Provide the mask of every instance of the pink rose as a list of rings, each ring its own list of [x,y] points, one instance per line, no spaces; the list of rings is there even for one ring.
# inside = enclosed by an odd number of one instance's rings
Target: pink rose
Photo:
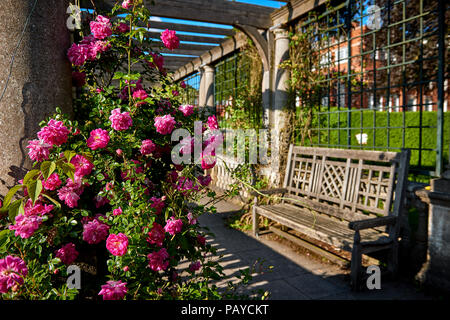
[[[170,115],[166,115],[162,116],[159,116],[155,117],[154,124],[155,127],[157,132],[164,135],[169,134],[172,132],[176,123],[175,119]]]
[[[152,140],[148,139],[144,140],[143,139],[140,151],[142,155],[146,155],[150,154],[155,151],[156,147]]]
[[[112,26],[109,19],[101,15],[97,15],[96,21],[91,21],[90,23],[90,27],[91,31],[95,38],[102,40],[103,39],[107,37],[112,35],[112,29],[111,31]]]
[[[177,49],[179,46],[179,39],[176,35],[176,33],[175,31],[166,29],[166,30],[162,32],[160,37],[165,47],[171,50]]]
[[[209,117],[208,118],[207,123],[210,130],[214,130],[218,129],[218,124],[217,120],[215,116],[211,116]]]
[[[155,209],[155,214],[159,215],[164,207],[165,205],[164,200],[166,199],[164,195],[162,198],[153,197],[150,199],[153,203],[150,206],[150,207]]]
[[[188,116],[193,114],[194,110],[195,107],[192,105],[182,105],[177,109],[180,110],[183,114],[184,116]]]
[[[152,62],[148,62],[148,65],[152,68],[158,68],[156,69],[161,70],[163,69],[164,61],[164,57],[155,53],[151,52],[150,54],[152,57]]]
[[[213,152],[202,152],[201,157],[201,165],[202,169],[206,170],[211,169],[215,166],[216,162],[215,151],[211,151]]]
[[[181,232],[183,224],[181,219],[174,219],[176,218],[172,216],[166,221],[166,225],[164,228],[165,231],[171,235],[174,235],[180,232]]]
[[[148,236],[147,241],[151,244],[155,244],[160,247],[164,246],[163,245],[163,242],[165,237],[165,233],[164,228],[160,225],[158,223],[154,222],[153,225],[153,227],[149,233],[148,231]]]
[[[118,216],[122,214],[123,212],[123,211],[120,206],[119,208],[117,208],[113,210],[113,214],[114,216]]]
[[[169,255],[166,249],[162,247],[159,251],[151,253],[147,256],[149,260],[149,267],[154,271],[166,270],[169,264]]]
[[[73,243],[69,243],[64,246],[58,250],[56,252],[56,257],[60,258],[63,263],[67,265],[71,265],[76,259],[78,257],[79,253],[76,249],[75,245]]]
[[[130,29],[128,24],[126,23],[121,22],[117,27],[117,31],[120,33],[125,33],[129,31]]]
[[[95,220],[89,222],[83,226],[83,240],[84,240],[90,244],[97,244],[106,239],[108,235],[109,227],[109,226],[101,222],[96,219],[93,219]]]
[[[19,236],[24,239],[30,238],[39,227],[42,222],[42,217],[35,215],[33,215],[27,216],[23,214],[20,214],[15,217],[15,224],[10,226],[9,225],[9,230],[15,230],[15,237]]]
[[[200,176],[196,178],[198,179],[200,184],[203,186],[207,186],[209,185],[211,181],[211,176],[209,175],[205,175],[207,176]]]
[[[107,281],[107,283],[106,284],[101,286],[101,290],[98,294],[103,296],[103,300],[122,300],[126,294],[127,292],[126,282],[118,281],[114,281],[110,280],[112,281]]]
[[[146,90],[135,90],[137,91],[133,92],[133,95],[132,95],[134,99],[145,100],[148,96],[148,94],[144,91]]]
[[[73,43],[71,47],[69,49],[67,53],[67,55],[71,63],[76,66],[82,66],[88,58],[89,53],[89,49],[88,46],[81,44],[80,45]]]
[[[27,267],[24,261],[18,257],[7,255],[4,259],[0,259],[0,294],[7,293],[11,289],[14,291],[16,291],[18,287],[24,284],[24,277],[26,277],[28,273]]]
[[[186,87],[186,83],[183,81],[181,81],[180,84],[181,88],[185,89]]]
[[[68,138],[70,131],[67,127],[64,126],[62,121],[58,121],[51,119],[45,127],[41,128],[37,135],[39,139],[43,141],[48,144],[53,145],[59,146],[66,142]]]
[[[50,150],[52,147],[52,145],[44,142],[45,141],[39,140],[31,140],[26,148],[30,149],[28,153],[30,159],[36,161],[40,161],[48,159],[50,154]]]
[[[89,160],[84,157],[80,155],[76,155],[71,159],[70,163],[74,165],[75,169],[75,175],[79,177],[82,177],[90,174],[91,173],[94,166]]]
[[[43,187],[47,190],[52,191],[57,189],[61,184],[62,183],[57,173],[52,173],[43,183]]]
[[[108,145],[110,138],[108,132],[108,131],[99,128],[91,131],[90,136],[87,141],[87,146],[93,150],[99,149],[100,148],[104,148]]]
[[[132,120],[130,116],[129,117],[129,112],[125,112],[121,113],[119,108],[115,108],[117,109],[112,110],[111,115],[109,118],[112,124],[111,125],[112,128],[119,131],[127,130],[128,128],[132,126]]]
[[[130,9],[132,0],[125,0],[124,2],[123,0],[122,7],[123,8],[127,10]]]
[[[106,243],[106,247],[110,253],[114,255],[115,256],[122,256],[127,252],[128,244],[128,238],[125,234],[121,233],[116,234],[110,234],[107,239]]]
[[[192,272],[194,272],[200,269],[201,268],[201,264],[200,261],[198,261],[191,263],[189,266],[189,270]]]

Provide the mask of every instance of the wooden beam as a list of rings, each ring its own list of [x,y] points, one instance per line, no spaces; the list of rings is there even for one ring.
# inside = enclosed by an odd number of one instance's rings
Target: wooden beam
[[[151,28],[164,30],[168,29],[171,30],[188,32],[208,34],[231,36],[235,33],[233,29],[217,28],[200,26],[175,23],[162,22],[156,21],[149,21],[149,27]]]
[[[179,49],[199,51],[205,52],[215,47],[214,45],[206,45],[194,44],[180,43],[179,45]],[[160,47],[164,48],[164,46],[162,42],[160,41],[154,41],[153,43],[152,41],[151,47],[154,48]],[[172,51],[168,53],[175,53],[175,51]]]
[[[177,34],[177,38],[178,37],[180,41],[199,42],[204,43],[212,43],[219,44],[226,40],[226,38],[209,37],[203,36],[185,35],[181,34]],[[157,32],[150,32],[148,33],[149,37],[159,40],[160,40],[160,37],[161,33]]]
[[[161,17],[183,19],[213,23],[231,25],[240,24],[244,24],[263,29],[267,29],[271,26],[270,15],[274,10],[273,8],[264,7],[260,6],[221,0],[153,0],[155,5],[151,5],[152,1],[146,0],[144,2],[153,15]]]
[[[303,15],[317,7],[327,2],[329,0],[292,0],[284,6],[274,11],[271,15],[273,25],[279,25],[286,24],[291,21]]]
[[[209,50],[200,50],[184,49],[180,49],[170,50],[166,48],[161,48],[163,49],[158,49],[158,52],[162,53],[177,54],[185,55],[189,55],[193,56],[192,59],[194,59]]]
[[[206,52],[199,57],[187,63],[178,69],[174,74],[174,80],[180,79],[196,71],[204,64],[210,64],[218,60],[224,56],[238,49],[246,44],[248,39],[246,35],[239,31],[233,38],[227,40],[220,45],[215,47],[207,52]]]

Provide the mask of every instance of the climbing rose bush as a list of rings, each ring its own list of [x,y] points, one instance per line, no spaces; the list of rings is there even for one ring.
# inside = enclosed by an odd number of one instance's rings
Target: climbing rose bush
[[[147,29],[138,26],[151,24],[148,11],[140,0],[118,2],[110,14],[96,15],[79,33],[74,34],[75,42],[67,51],[67,57],[73,66],[74,84],[79,87],[73,116],[62,114],[60,110],[43,122],[36,138],[28,142],[27,149],[34,166],[3,199],[0,210],[0,293],[2,299],[67,299],[82,298],[111,300],[128,299],[217,299],[231,296],[217,290],[211,281],[221,279],[223,275],[220,265],[207,257],[217,252],[206,240],[208,234],[197,223],[198,216],[206,212],[206,207],[197,204],[201,196],[215,197],[207,188],[212,178],[202,170],[214,166],[213,152],[205,153],[198,163],[173,164],[172,151],[178,143],[170,138],[175,129],[182,128],[193,134],[195,121],[202,121],[203,131],[208,132],[219,127],[215,118],[204,119],[194,106],[181,104],[179,91],[184,90],[168,76],[159,53],[150,49],[151,42]],[[67,269],[75,264],[81,272],[81,289],[69,287]],[[179,42],[174,31],[166,30],[160,35],[164,45],[170,49],[176,48]],[[184,149],[184,154],[191,155],[194,138],[185,138],[189,147]],[[215,140],[209,137],[201,144],[206,148]]]

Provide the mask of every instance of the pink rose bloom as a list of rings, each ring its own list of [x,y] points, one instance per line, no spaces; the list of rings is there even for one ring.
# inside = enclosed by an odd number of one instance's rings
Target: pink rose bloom
[[[145,100],[148,96],[148,95],[145,90],[137,90],[132,94],[134,95],[132,95],[134,99]]]
[[[169,134],[172,132],[176,123],[175,119],[170,115],[166,115],[162,116],[159,116],[155,117],[154,124],[155,127],[157,132],[164,135]]]
[[[178,96],[179,94],[180,93],[176,90],[173,90],[172,93],[174,96]]]
[[[171,50],[177,49],[179,46],[179,39],[176,35],[176,33],[175,31],[166,29],[166,30],[162,32],[160,37],[165,47]]]
[[[185,89],[186,87],[186,83],[183,81],[181,81],[180,84],[181,88]]]
[[[150,206],[150,207],[155,209],[155,214],[159,215],[164,207],[165,205],[164,200],[166,199],[164,195],[162,198],[153,197],[150,199],[153,203]]]
[[[132,0],[125,0],[124,2],[123,0],[122,7],[123,8],[127,10],[130,9]]]
[[[80,198],[79,194],[77,193],[75,189],[65,186],[58,190],[58,196],[61,201],[64,201],[67,206],[71,208],[74,208],[78,206],[77,202]]]
[[[46,160],[49,158],[50,152],[50,148],[52,148],[52,145],[44,142],[45,141],[39,140],[31,140],[26,148],[30,149],[28,153],[29,156],[31,160],[38,161]]]
[[[188,212],[187,216],[189,224],[192,225],[193,225],[197,224],[198,220],[195,218],[194,217],[192,213],[190,212]]]
[[[4,259],[0,259],[0,294],[6,293],[11,289],[15,292],[19,286],[24,284],[24,277],[28,274],[28,270],[26,265],[24,261],[18,257],[7,255]]]
[[[152,57],[153,62],[148,62],[148,65],[152,68],[158,68],[156,69],[161,70],[163,69],[164,61],[164,57],[155,53],[150,53],[150,54]]]
[[[149,260],[149,267],[154,271],[166,270],[169,264],[169,255],[166,249],[162,247],[159,251],[151,253],[147,256]]]
[[[110,280],[112,281],[107,281],[107,283],[106,284],[101,286],[101,290],[98,294],[103,296],[103,300],[122,300],[126,294],[127,292],[126,282],[118,281],[114,281]]]
[[[201,157],[201,165],[202,169],[206,170],[211,169],[215,166],[216,162],[215,151],[211,151],[213,152],[206,152],[208,153],[202,152]]]
[[[106,239],[108,235],[109,227],[109,226],[95,219],[89,222],[83,226],[83,240],[84,240],[90,244],[97,244]]]
[[[213,116],[208,117],[207,123],[210,130],[214,130],[218,129],[218,123],[216,118],[213,114]]]
[[[207,186],[209,185],[211,181],[211,176],[209,175],[205,175],[207,176],[200,176],[196,178],[198,179],[200,184],[203,186]]]
[[[91,31],[95,38],[102,40],[103,39],[107,37],[112,35],[112,29],[111,31],[112,26],[109,19],[101,15],[97,15],[96,21],[91,21],[90,23],[90,27]]]
[[[153,225],[153,227],[149,233],[148,231],[148,236],[147,241],[151,244],[155,244],[160,247],[164,246],[163,245],[163,242],[165,238],[165,233],[164,228],[160,225],[158,223],[154,222]]]
[[[39,139],[43,141],[48,144],[53,145],[59,146],[66,142],[68,138],[70,131],[67,127],[64,126],[62,121],[58,121],[51,119],[45,127],[41,128],[37,135]]]
[[[125,33],[129,31],[130,29],[128,24],[126,23],[121,22],[117,27],[118,32],[121,33]]]
[[[110,234],[107,239],[106,243],[106,247],[110,253],[114,255],[115,256],[122,256],[127,252],[128,244],[128,239],[126,235],[122,233],[118,233],[117,235],[115,234]]]
[[[116,152],[117,155],[120,156],[124,153],[123,152],[122,149],[117,149]]]
[[[121,215],[123,212],[121,208],[121,207],[117,208],[113,210],[113,215],[116,216]]]
[[[89,50],[88,46],[81,44],[80,45],[73,43],[71,47],[69,49],[67,53],[67,55],[71,63],[76,66],[82,66],[88,58],[89,54]]]
[[[61,184],[62,183],[57,173],[52,173],[43,183],[43,187],[47,190],[52,191],[57,189]]]
[[[92,130],[90,133],[90,136],[87,141],[87,146],[93,150],[99,149],[100,148],[104,148],[108,145],[110,138],[108,132],[108,131],[99,128],[99,129]]]
[[[200,235],[197,235],[197,242],[202,246],[204,246],[206,243],[206,238]]]
[[[15,223],[16,224],[9,226],[9,230],[15,230],[15,237],[19,236],[24,239],[30,238],[39,227],[42,222],[42,218],[41,216],[33,215],[27,216],[23,214],[20,214],[15,217]]]
[[[60,258],[63,263],[67,265],[71,265],[76,259],[78,257],[79,253],[76,249],[75,245],[73,243],[69,243],[64,246],[56,251],[56,257]]]
[[[146,155],[150,154],[155,151],[156,147],[152,140],[148,139],[144,140],[143,139],[140,151],[142,155]]]
[[[181,219],[174,219],[176,218],[172,216],[166,221],[166,225],[163,229],[171,235],[174,235],[180,232],[182,229],[183,224]]]
[[[196,138],[192,137],[189,136],[184,138],[180,141],[181,146],[180,151],[181,154],[191,154],[192,150],[194,149],[195,139]]]
[[[112,122],[111,127],[115,130],[121,131],[126,130],[130,127],[132,126],[132,120],[130,116],[129,117],[129,112],[125,112],[121,113],[119,108],[115,108],[117,109],[112,110],[111,115],[108,119]]]
[[[179,108],[179,109],[183,114],[184,116],[188,116],[193,114],[194,110],[195,107],[192,105],[181,105]]]
[[[28,199],[24,207],[24,212],[25,216],[29,216],[33,215],[42,216],[49,213],[54,207],[54,205],[50,205],[44,204],[43,206],[40,202],[36,201],[34,205],[33,204],[31,199]]]
[[[189,270],[192,272],[194,272],[200,269],[201,268],[201,264],[200,261],[198,261],[191,263],[189,266]]]
[[[91,173],[94,166],[89,160],[84,157],[80,155],[76,155],[71,159],[70,163],[74,165],[75,167],[75,175],[79,177],[82,177],[90,174]]]

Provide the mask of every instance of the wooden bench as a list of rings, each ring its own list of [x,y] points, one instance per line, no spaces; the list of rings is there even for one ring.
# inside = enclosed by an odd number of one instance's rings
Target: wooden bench
[[[281,203],[269,205],[259,205],[257,195],[253,207],[253,234],[258,237],[259,216],[264,216],[282,225],[337,248],[351,252],[351,287],[357,290],[361,284],[362,255],[388,249],[388,271],[395,275],[397,271],[398,259],[399,214],[402,209],[409,164],[410,152],[407,148],[401,152],[385,152],[307,147],[301,147],[290,145],[283,188],[259,191],[265,195],[281,194]]]

